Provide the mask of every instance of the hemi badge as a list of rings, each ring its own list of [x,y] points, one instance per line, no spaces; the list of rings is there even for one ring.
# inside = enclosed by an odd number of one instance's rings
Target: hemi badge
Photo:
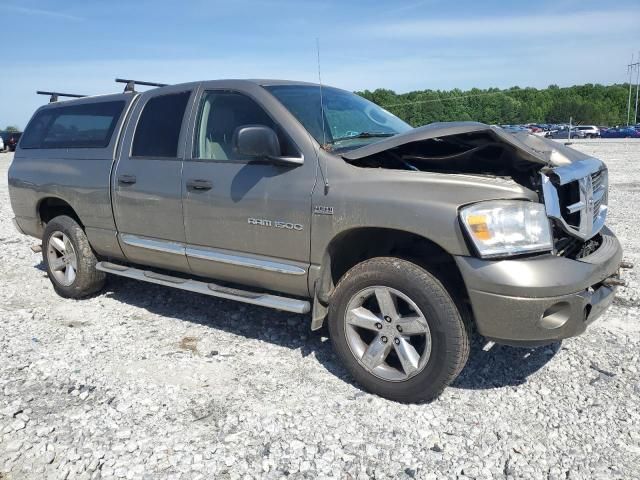
[[[334,211],[333,207],[324,206],[318,205],[317,204],[314,208],[314,214],[323,215],[333,215]]]

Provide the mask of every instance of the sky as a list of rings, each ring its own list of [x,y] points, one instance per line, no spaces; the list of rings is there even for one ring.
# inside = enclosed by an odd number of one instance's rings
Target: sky
[[[562,86],[589,83],[623,83],[627,77],[627,63],[640,49],[640,3],[636,0],[596,1],[586,0],[484,1],[470,0],[342,1],[326,0],[171,0],[109,0],[0,0],[0,41],[4,48],[0,67],[0,128],[13,124],[23,129],[34,110],[48,98],[35,95],[36,89],[85,94],[113,93],[123,88],[112,80],[119,77],[170,83],[223,78],[277,78],[318,81],[317,39],[320,47],[321,82],[350,90],[388,88],[403,93],[411,90],[524,86],[545,87],[552,83]]]

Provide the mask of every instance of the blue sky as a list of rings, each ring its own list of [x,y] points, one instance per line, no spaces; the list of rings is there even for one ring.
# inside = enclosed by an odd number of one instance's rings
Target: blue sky
[[[323,83],[352,90],[390,88],[400,92],[427,88],[440,89],[482,87],[536,86],[624,82],[630,55],[640,49],[640,2],[629,0],[610,2],[583,0],[486,1],[460,0],[355,1],[311,0],[156,1],[0,0],[0,37],[3,47],[3,60],[0,66],[0,127],[14,123],[23,128],[35,108],[47,99],[34,95],[37,88],[91,94],[114,92],[122,88],[112,82],[115,77],[129,77],[170,83],[214,78],[283,78],[317,81],[316,38],[320,38]]]

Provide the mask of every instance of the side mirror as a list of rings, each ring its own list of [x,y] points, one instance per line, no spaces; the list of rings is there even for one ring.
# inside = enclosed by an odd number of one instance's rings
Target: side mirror
[[[236,152],[242,156],[261,158],[265,158],[276,164],[294,166],[303,164],[303,158],[291,157],[285,157],[281,155],[281,147],[277,135],[273,129],[263,125],[245,125],[237,128],[234,133],[232,143]]]

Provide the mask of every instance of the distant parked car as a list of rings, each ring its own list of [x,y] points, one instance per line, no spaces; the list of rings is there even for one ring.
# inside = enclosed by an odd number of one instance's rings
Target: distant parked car
[[[11,132],[0,131],[0,139],[2,139],[3,147],[2,151],[4,151],[5,148],[8,149],[8,145],[7,144],[10,133]]]
[[[572,138],[570,139],[579,138],[585,138],[586,134],[582,131],[574,127],[569,134],[569,128],[562,128],[548,132],[546,135],[547,138],[560,139],[565,139]]]
[[[0,131],[0,139],[2,139],[3,147],[0,151],[6,151],[10,150],[9,141],[14,132],[6,131]]]
[[[579,131],[584,132],[586,138],[595,138],[600,137],[601,133],[599,128],[597,126],[591,125],[583,125],[575,127],[579,130]]]
[[[5,148],[4,142],[2,137],[0,135],[0,152],[3,152]]]
[[[529,129],[521,126],[515,125],[501,125],[501,128],[510,133],[521,133],[523,132],[528,133],[532,132]]]
[[[15,151],[16,149],[17,144],[22,134],[22,132],[12,132],[8,135],[8,139],[6,142],[6,148],[10,151]]]
[[[531,131],[532,134],[536,136],[545,137],[547,134],[548,130],[549,129],[541,125],[532,125],[528,127]]]
[[[640,138],[640,130],[633,127],[617,127],[615,128],[610,128],[605,131],[601,131],[601,138]]]

